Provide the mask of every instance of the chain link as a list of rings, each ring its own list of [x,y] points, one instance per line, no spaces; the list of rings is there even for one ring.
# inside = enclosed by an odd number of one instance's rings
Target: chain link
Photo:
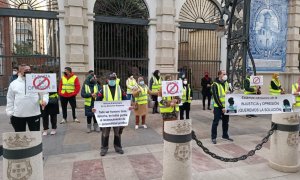
[[[217,159],[221,161],[228,162],[237,162],[241,160],[244,160],[251,156],[255,155],[256,151],[260,150],[263,146],[263,144],[267,143],[270,137],[274,132],[276,129],[276,124],[273,124],[271,128],[268,132],[267,136],[262,139],[261,143],[260,143],[257,145],[256,145],[255,149],[251,150],[246,154],[235,158],[228,158],[216,155],[216,154],[212,152],[207,148],[204,146],[202,142],[198,139],[197,138],[194,131],[192,131],[192,139],[195,140],[198,146],[203,149],[204,152],[212,157],[212,158]]]

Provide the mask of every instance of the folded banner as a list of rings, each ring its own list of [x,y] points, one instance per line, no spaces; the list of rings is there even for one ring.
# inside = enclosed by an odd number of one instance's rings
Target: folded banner
[[[225,110],[226,110],[225,114],[230,115],[236,115],[257,114],[271,114],[287,112],[293,112],[292,108],[294,103],[295,103],[295,97],[292,95],[280,95],[276,96],[268,95],[253,95],[233,94],[228,94],[225,98]]]
[[[111,127],[124,126],[128,126],[130,114],[131,111],[129,109],[131,102],[130,100],[126,100],[124,101],[96,101],[94,104],[94,108],[96,109],[95,116],[99,127]]]

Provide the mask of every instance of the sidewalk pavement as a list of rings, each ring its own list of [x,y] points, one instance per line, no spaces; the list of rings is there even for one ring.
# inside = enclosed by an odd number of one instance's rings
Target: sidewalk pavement
[[[163,144],[162,135],[162,120],[159,114],[154,115],[149,113],[146,122],[148,129],[141,128],[137,130],[134,129],[134,116],[131,116],[131,120],[128,127],[125,128],[122,137],[122,144],[125,152],[122,156],[114,152],[113,144],[113,132],[111,132],[110,141],[110,148],[108,154],[102,158],[99,154],[101,134],[96,132],[86,133],[86,122],[83,110],[77,110],[78,118],[82,123],[73,123],[70,117],[72,112],[68,111],[69,119],[68,123],[62,125],[58,123],[58,133],[54,136],[49,135],[43,138],[44,170],[44,180],[141,180],[152,180],[161,179],[162,175]],[[271,115],[261,115],[256,118],[247,119],[243,116],[231,116],[230,121],[229,133],[235,142],[224,141],[220,138],[217,139],[218,144],[214,145],[210,142],[210,130],[213,117],[212,111],[203,111],[200,103],[196,101],[192,107],[191,118],[193,121],[193,129],[196,133],[197,137],[202,140],[203,144],[216,154],[228,157],[236,157],[244,154],[255,147],[267,133],[270,128],[271,122]],[[244,161],[233,163],[227,163],[216,160],[207,155],[193,141],[192,146],[192,171],[194,180],[216,180],[220,179],[225,180],[248,180],[272,179],[281,180],[285,179],[294,180],[299,180],[300,176],[300,172],[296,173],[284,173],[273,170],[268,166],[269,152],[269,142],[259,151],[253,156]],[[0,107],[0,133],[8,132],[13,130],[5,114],[5,107]],[[220,136],[222,131],[220,123],[218,131]],[[0,169],[2,169],[2,157],[0,160]],[[0,171],[0,179],[2,179],[2,171]],[[0,137],[0,144],[2,144],[2,137]],[[59,115],[59,123],[61,119],[61,115]]]

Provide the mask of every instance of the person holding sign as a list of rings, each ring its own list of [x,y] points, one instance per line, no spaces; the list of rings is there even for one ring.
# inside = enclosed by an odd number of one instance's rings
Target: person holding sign
[[[129,100],[133,100],[133,92],[132,92],[134,88],[138,87],[137,86],[137,83],[133,76],[133,74],[131,73],[126,81],[127,91],[127,99]]]
[[[255,95],[253,94],[258,94],[262,93],[260,91],[260,87],[258,86],[250,86],[250,76],[254,75],[253,74],[253,71],[249,70],[251,69],[247,69],[247,75],[245,80],[244,81],[244,94],[247,95],[251,95],[249,94]],[[246,115],[247,119],[248,118],[256,117],[256,115]]]
[[[120,85],[117,84],[117,78],[115,73],[111,73],[109,76],[107,85],[103,85],[103,87],[99,92],[97,96],[97,101],[118,101],[127,100],[127,94],[121,89]],[[112,127],[106,127],[102,129],[101,146],[101,150],[100,154],[101,156],[105,156],[108,150],[109,136],[111,128]],[[124,127],[113,127],[114,135],[114,147],[116,152],[123,155],[124,151],[122,150],[121,141],[121,135]],[[94,114],[96,110],[97,109],[93,109]]]
[[[49,98],[48,93],[43,94],[40,100],[40,95],[37,93],[26,93],[25,86],[25,78],[26,74],[30,74],[31,70],[30,66],[24,64],[20,66],[20,72],[18,78],[11,83],[8,90],[7,96],[7,100],[6,113],[10,117],[12,126],[16,132],[22,132],[26,131],[26,125],[27,123],[30,131],[40,131],[40,114],[41,116],[40,104],[44,109],[48,102]]]
[[[87,118],[87,133],[90,133],[92,128],[92,120],[93,118],[93,123],[94,131],[99,132],[100,132],[99,126],[98,126],[95,115],[92,111],[92,110],[94,107],[94,102],[96,99],[100,89],[100,87],[97,83],[95,75],[93,75],[89,74],[86,79],[82,87],[81,92],[81,97],[84,98],[85,111],[85,115]]]
[[[295,112],[296,112],[300,113],[300,85],[299,87],[300,82],[300,78],[299,76],[298,82],[294,83],[292,86],[292,94],[295,95],[296,99],[296,101],[293,106],[294,113]],[[299,137],[300,135],[300,129],[299,131]]]
[[[67,122],[67,108],[68,102],[70,103],[72,110],[73,121],[79,123],[81,122],[76,118],[76,110],[75,112],[76,106],[76,97],[80,90],[80,83],[78,77],[73,73],[71,68],[69,67],[65,67],[64,75],[61,79],[59,86],[59,92],[58,90],[60,97],[62,110],[63,114],[63,118],[60,124],[63,124]]]
[[[142,124],[143,128],[147,128],[147,126],[145,123],[146,119],[146,115],[148,111],[148,94],[155,95],[157,95],[157,92],[155,93],[149,90],[147,85],[145,83],[143,77],[139,77],[138,79],[138,83],[137,87],[133,89],[133,95],[135,98],[135,102],[137,105],[134,111],[136,120],[135,129],[139,129],[140,115],[142,119]]]
[[[283,88],[281,87],[281,83],[279,79],[279,73],[275,73],[272,75],[272,79],[270,84],[269,91],[270,95],[276,95],[285,94],[285,92]]]
[[[162,79],[160,75],[160,71],[159,70],[155,70],[151,79],[150,80],[149,87],[152,92],[158,92],[160,90],[162,83]],[[152,95],[152,100],[155,101],[154,107],[153,108],[153,112],[152,112],[153,114],[158,113],[158,96]]]
[[[218,142],[216,141],[217,135],[217,129],[219,122],[220,119],[222,119],[222,125],[223,133],[222,138],[226,140],[232,141],[234,140],[230,138],[228,134],[228,130],[229,116],[225,114],[225,95],[230,92],[229,91],[229,86],[227,80],[227,76],[226,71],[222,70],[221,69],[218,73],[218,77],[212,86],[212,93],[214,100],[214,118],[212,123],[211,136],[212,143],[215,144]]]
[[[190,89],[190,84],[188,84],[187,78],[184,78],[183,81],[183,90],[182,101],[182,105],[179,106],[180,112],[180,120],[183,120],[184,118],[184,111],[186,115],[186,119],[189,119],[190,105],[191,105],[192,97],[193,93],[191,87]]]

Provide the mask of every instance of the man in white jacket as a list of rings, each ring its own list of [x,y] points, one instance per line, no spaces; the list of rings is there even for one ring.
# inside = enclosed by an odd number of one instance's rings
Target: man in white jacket
[[[41,116],[40,106],[44,107],[47,105],[49,98],[48,93],[41,95],[37,93],[30,93],[26,92],[25,85],[25,75],[31,73],[31,67],[26,65],[21,65],[20,69],[20,73],[17,79],[10,84],[7,95],[7,102],[6,111],[7,115],[11,118],[11,123],[13,127],[16,132],[21,132],[26,131],[26,125],[27,123],[30,131],[40,131],[40,114]]]

